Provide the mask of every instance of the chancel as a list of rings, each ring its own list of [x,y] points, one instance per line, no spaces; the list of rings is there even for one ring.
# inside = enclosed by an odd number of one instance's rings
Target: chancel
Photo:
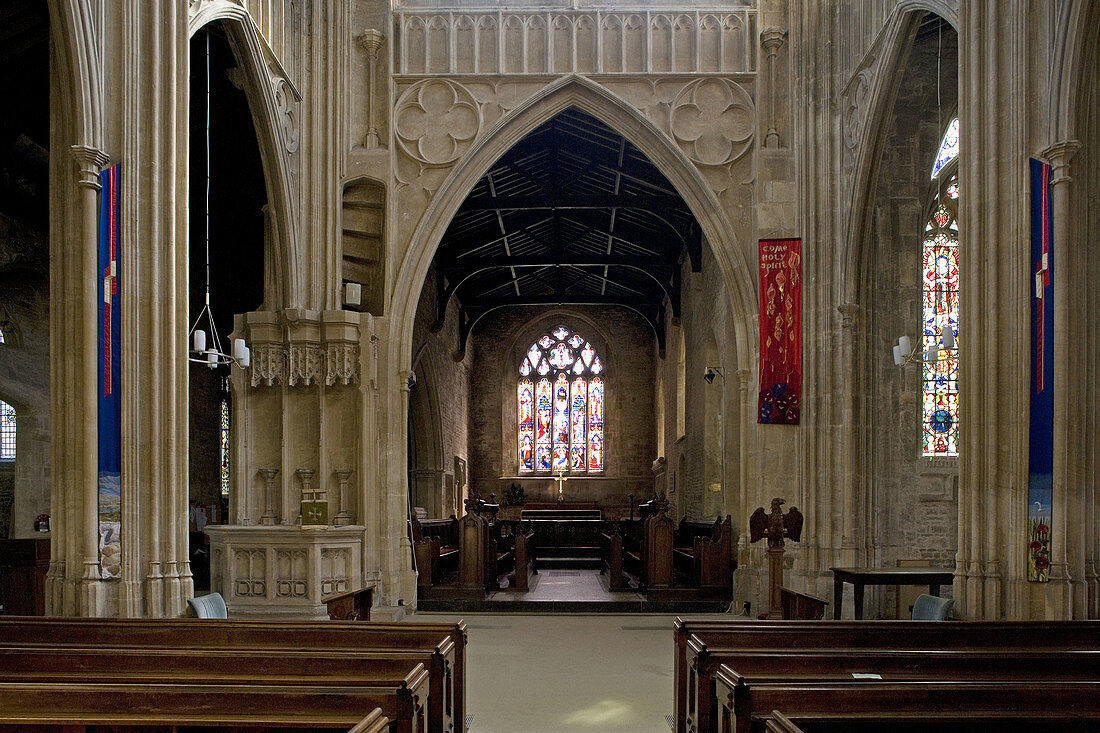
[[[60,616],[68,626],[22,626],[49,659],[50,629],[96,628],[105,647],[123,620],[180,622],[194,599],[217,594],[226,606],[225,628],[283,628],[297,644],[328,622],[334,600],[358,604],[353,616],[396,627],[431,614],[594,614],[545,622],[572,640],[524,646],[524,654],[576,651],[606,613],[696,614],[741,615],[736,624],[821,624],[824,643],[873,646],[859,659],[892,675],[874,640],[841,625],[907,622],[924,594],[955,624],[1083,624],[1042,637],[1054,648],[1100,617],[1100,406],[1096,386],[1100,212],[1100,0],[993,3],[972,0],[507,1],[439,0],[9,0],[0,9],[0,87],[13,102],[0,123],[0,604],[3,616]],[[464,727],[463,710],[439,707],[441,671],[465,630],[408,641],[370,637],[391,655],[373,668],[387,693],[347,725],[368,724],[374,706],[393,726]],[[730,709],[756,709],[741,696],[800,643],[769,640],[776,655],[736,670],[733,631],[698,626],[679,647],[710,694],[726,685]],[[155,654],[171,656],[164,684],[181,685],[174,709],[188,709],[187,650],[163,651],[153,630],[132,669],[156,670]],[[929,632],[912,637],[974,671],[993,650]],[[811,710],[772,708],[739,725],[801,725],[832,700],[822,687]],[[476,643],[540,637],[540,626],[478,620]],[[317,648],[302,651],[304,674],[321,687],[339,687]],[[629,705],[608,694],[585,703],[634,731]],[[217,684],[232,685],[283,652],[257,650]],[[723,702],[715,696],[673,718],[721,722]],[[613,624],[626,649],[649,630],[629,620]],[[639,657],[617,667],[631,680],[659,663]],[[990,666],[1015,680],[1022,649]],[[271,688],[271,711],[294,708]],[[1066,651],[1066,680],[1084,664]],[[310,698],[320,726],[327,706]]]

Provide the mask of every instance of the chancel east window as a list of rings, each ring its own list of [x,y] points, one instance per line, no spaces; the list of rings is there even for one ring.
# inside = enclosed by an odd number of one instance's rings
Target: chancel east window
[[[581,335],[563,326],[559,326],[530,345],[519,367],[518,396],[518,469],[520,474],[568,472],[572,473],[599,472],[604,469],[604,367],[594,347]]]
[[[16,411],[12,406],[0,400],[0,461],[14,461],[16,457]]]
[[[959,150],[959,120],[955,117],[947,127],[933,166],[932,177],[937,186],[923,238],[922,276],[923,290],[923,345],[924,349],[922,414],[923,418],[923,455],[927,457],[957,456],[959,427],[958,361],[959,285],[958,209],[959,191],[957,172],[957,158]],[[928,350],[938,344],[944,327],[949,327],[955,335],[954,349]]]

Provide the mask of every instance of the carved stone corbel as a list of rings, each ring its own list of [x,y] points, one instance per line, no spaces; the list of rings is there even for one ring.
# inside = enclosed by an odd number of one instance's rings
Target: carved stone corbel
[[[270,387],[286,382],[286,351],[282,344],[274,343],[260,343],[251,345],[251,387],[265,386]]]
[[[358,343],[348,342],[328,342],[326,346],[325,363],[325,386],[332,386],[338,383],[347,386],[358,385],[360,380],[360,349]]]
[[[320,344],[314,343],[290,342],[288,362],[289,365],[288,385],[292,387],[297,386],[309,386],[320,382],[322,374],[322,356]]]

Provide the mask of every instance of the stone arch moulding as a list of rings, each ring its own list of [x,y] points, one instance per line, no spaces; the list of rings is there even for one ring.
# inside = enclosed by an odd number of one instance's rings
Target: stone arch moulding
[[[876,60],[861,72],[867,85],[864,98],[865,108],[858,111],[858,148],[850,186],[850,201],[842,263],[842,302],[861,303],[861,298],[864,257],[872,219],[864,209],[869,202],[886,133],[884,121],[893,106],[898,86],[920,19],[925,12],[931,12],[943,18],[957,30],[959,26],[957,3],[940,0],[901,0],[894,9],[868,54],[876,56]]]
[[[274,253],[273,269],[280,293],[264,293],[265,308],[306,307],[302,269],[293,265],[304,260],[299,233],[292,157],[296,155],[299,143],[299,112],[300,94],[288,77],[272,51],[261,37],[252,18],[244,8],[227,0],[208,0],[200,3],[192,2],[188,23],[189,37],[212,21],[222,21],[235,56],[242,70],[246,94],[255,124],[272,222]]]
[[[426,414],[422,415],[419,423],[427,429],[427,435],[419,435],[418,445],[428,448],[428,456],[433,469],[445,470],[442,436],[442,422],[439,410],[439,401],[437,391],[436,367],[432,350],[426,343],[414,358],[411,372],[422,375],[415,386],[424,390],[424,396],[420,406],[427,405]]]
[[[103,142],[102,83],[95,26],[95,14],[87,0],[64,0],[49,3],[50,33],[54,35],[55,42],[52,51],[61,62],[57,65],[63,96],[69,102],[61,105],[67,112],[71,144],[100,149]]]
[[[454,215],[476,183],[495,162],[525,136],[566,108],[575,107],[603,121],[635,144],[674,185],[698,221],[718,263],[731,299],[738,345],[753,343],[748,332],[755,328],[756,277],[734,235],[732,226],[695,165],[688,160],[676,144],[635,108],[599,84],[581,76],[569,75],[554,81],[487,129],[470,147],[463,161],[451,172],[429,204],[412,237],[395,277],[390,364],[399,371],[407,368],[411,356],[413,324],[418,297],[436,249]],[[739,362],[748,363],[749,353],[739,354]]]
[[[1072,0],[1061,5],[1056,21],[1055,36],[1052,48],[1054,56],[1051,67],[1053,75],[1050,86],[1049,111],[1052,122],[1050,144],[1079,139],[1078,117],[1081,88],[1089,76],[1087,65],[1091,53],[1097,53],[1090,42],[1097,37],[1095,29],[1100,21],[1100,0]]]

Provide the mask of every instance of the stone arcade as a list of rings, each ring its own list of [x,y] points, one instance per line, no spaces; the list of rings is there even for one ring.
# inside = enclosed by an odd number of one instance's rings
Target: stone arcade
[[[564,494],[613,514],[654,496],[668,500],[673,521],[732,516],[735,600],[767,608],[766,550],[749,542],[749,511],[781,495],[806,515],[801,544],[787,548],[787,585],[828,596],[832,566],[953,566],[955,614],[974,619],[1079,619],[1100,617],[1096,370],[1099,264],[1087,245],[1099,235],[1100,1],[990,3],[977,0],[741,0],[732,3],[468,2],[53,0],[5,7],[0,59],[23,72],[2,82],[13,109],[0,128],[0,398],[12,411],[0,468],[0,536],[31,539],[38,514],[52,517],[45,609],[50,615],[178,617],[201,579],[189,551],[188,500],[210,507],[209,587],[224,594],[234,615],[321,617],[323,595],[373,586],[376,617],[400,616],[418,597],[408,519],[417,506],[434,519],[461,512],[464,499],[521,489],[531,503],[555,500],[554,470],[568,468]],[[98,263],[100,171],[118,164],[118,280],[121,296],[119,541],[108,570],[101,544]],[[798,425],[761,424],[759,240],[801,240],[801,392]],[[925,333],[922,242],[940,235],[957,242],[954,324],[960,335],[955,377],[929,363],[894,367],[890,344]],[[529,464],[517,398],[531,345],[560,326],[598,354],[601,368],[561,355],[562,384],[600,382],[598,426],[591,393],[568,393],[545,441],[531,432]],[[1053,317],[1043,331],[1053,342],[1051,419],[1029,426],[1036,264],[1031,256],[1029,157],[1049,164]],[[221,330],[247,342],[252,363],[214,372],[184,358],[204,286],[204,163],[211,158],[211,293]],[[1050,436],[1049,499],[1031,512],[1029,450],[1041,432]],[[893,617],[904,602],[892,586],[869,593],[869,617]],[[928,417],[923,372],[958,390]],[[300,528],[301,501],[327,501],[328,528]],[[941,139],[958,116],[960,151],[933,175]],[[203,151],[206,40],[211,58],[210,153]],[[954,446],[931,451],[925,436],[957,427]],[[221,402],[228,414],[222,462]]]

